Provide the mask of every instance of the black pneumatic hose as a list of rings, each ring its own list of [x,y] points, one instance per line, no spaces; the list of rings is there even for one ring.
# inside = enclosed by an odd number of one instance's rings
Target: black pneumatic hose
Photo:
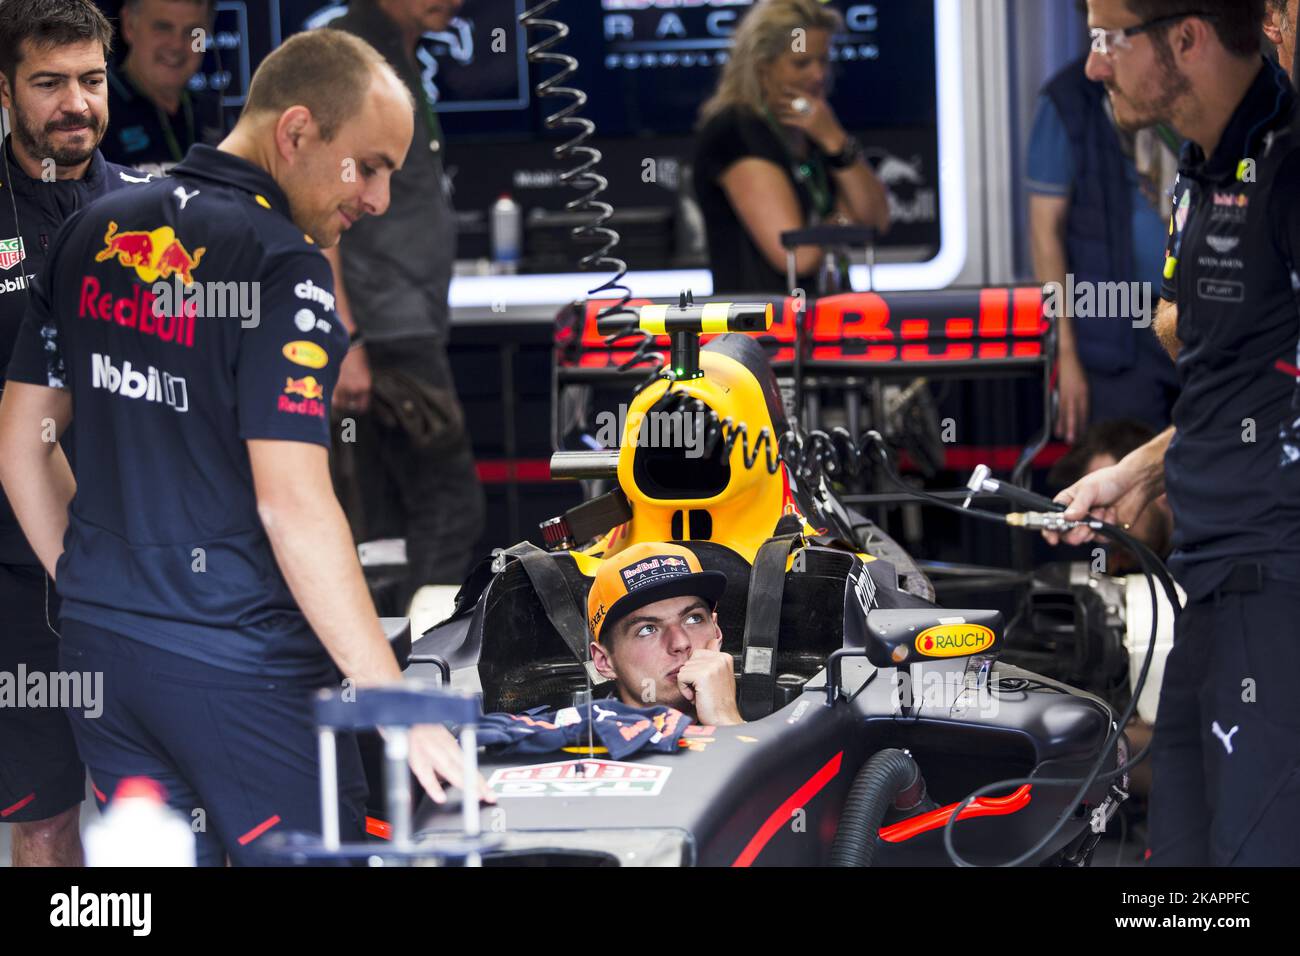
[[[846,800],[832,846],[830,864],[839,867],[870,867],[879,842],[878,833],[886,813],[900,794],[919,786],[918,803],[925,792],[919,768],[910,754],[898,749],[887,749],[877,753],[858,771]]]

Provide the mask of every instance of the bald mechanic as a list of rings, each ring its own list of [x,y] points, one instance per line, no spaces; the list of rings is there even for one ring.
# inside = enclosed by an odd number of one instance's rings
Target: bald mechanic
[[[590,646],[591,659],[598,673],[616,683],[616,696],[630,706],[667,705],[687,713],[700,723],[722,726],[744,723],[737,705],[733,657],[721,651],[722,636],[715,609],[727,583],[721,571],[703,571],[695,554],[680,545],[652,542],[635,545],[602,562],[588,596],[588,622],[594,638]]]
[[[1296,287],[1300,247],[1300,155],[1295,94],[1284,72],[1260,53],[1266,0],[1089,0],[1089,23],[1095,39],[1088,74],[1106,85],[1118,119],[1168,124],[1188,140],[1180,164],[1157,331],[1176,363],[1182,391],[1173,411],[1173,427],[1108,468],[1092,473],[1057,496],[1070,519],[1096,516],[1131,525],[1163,491],[1174,514],[1172,570],[1188,595],[1166,666],[1152,746],[1151,862],[1156,865],[1300,865],[1300,830],[1293,815],[1300,796],[1300,649],[1294,625],[1300,614],[1300,367]],[[1073,545],[1092,537],[1085,528],[1064,536]]]
[[[79,751],[100,794],[112,794],[122,777],[141,775],[161,781],[174,808],[207,824],[196,836],[202,864],[258,862],[257,844],[268,832],[319,830],[318,765],[308,697],[338,681],[332,667],[360,685],[398,681],[401,673],[376,616],[328,471],[328,405],[347,337],[327,303],[332,274],[319,248],[333,245],[353,221],[387,208],[389,179],[404,157],[413,130],[407,89],[369,44],[328,29],[294,37],[267,58],[254,76],[241,121],[217,149],[197,144],[169,178],[116,195],[71,217],[37,281],[0,404],[0,479],[28,538],[62,596],[61,668],[103,674],[104,706],[98,720],[70,713]],[[459,750],[445,728],[425,726],[414,733],[410,764],[433,799],[445,799],[438,779],[459,783]],[[339,754],[345,838],[362,839],[365,786],[355,741],[349,739]],[[75,474],[57,444],[42,439],[42,421],[61,432],[75,419]],[[234,314],[229,296],[257,306]]]

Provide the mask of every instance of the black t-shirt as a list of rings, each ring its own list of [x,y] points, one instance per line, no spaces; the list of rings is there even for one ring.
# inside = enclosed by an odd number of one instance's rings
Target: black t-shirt
[[[212,90],[183,91],[180,107],[170,115],[137,89],[118,64],[109,71],[109,127],[101,143],[101,150],[110,161],[159,175],[163,174],[181,160],[194,143],[218,144],[225,136],[220,95]]]
[[[1174,212],[1161,297],[1177,303],[1181,351],[1176,365],[1183,390],[1172,412],[1177,432],[1166,457],[1166,486],[1175,521],[1173,568],[1194,600],[1220,585],[1236,559],[1267,563],[1278,577],[1300,580],[1300,376],[1300,312],[1297,308],[1300,258],[1300,140],[1296,128],[1296,99],[1285,74],[1267,60],[1209,159],[1192,143],[1185,148],[1174,196]]]
[[[701,129],[698,136],[694,165],[695,190],[705,222],[715,294],[789,292],[786,274],[771,267],[738,217],[720,183],[721,176],[737,161],[749,157],[768,160],[776,164],[786,176],[798,199],[805,224],[809,224],[815,211],[813,196],[808,184],[795,172],[796,166],[776,130],[759,114],[734,106],[714,116]],[[833,174],[827,168],[826,178],[829,194],[829,204],[833,206],[836,194]],[[821,160],[816,145],[809,142],[810,154]]]
[[[147,182],[147,178],[130,169],[106,162],[96,150],[82,178],[45,181],[27,176],[12,152],[9,136],[4,141],[7,163],[0,163],[0,393],[4,385],[4,373],[29,303],[29,286],[44,262],[51,242],[67,217],[108,192]],[[2,490],[0,490],[0,564],[40,565],[22,531]],[[66,450],[70,445],[70,433],[65,433],[62,443]]]
[[[288,590],[258,515],[246,441],[267,438],[330,445],[329,402],[348,337],[334,314],[332,275],[324,256],[291,220],[287,198],[265,171],[235,156],[200,145],[165,179],[113,194],[69,218],[37,278],[9,371],[9,380],[70,389],[73,403],[76,491],[56,575],[64,615],[197,660],[240,672],[317,678],[328,673],[329,659]]]

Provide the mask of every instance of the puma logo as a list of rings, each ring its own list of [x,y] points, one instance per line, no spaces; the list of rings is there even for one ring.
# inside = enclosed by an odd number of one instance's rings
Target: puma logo
[[[147,174],[142,178],[133,176],[123,171],[119,171],[119,176],[122,181],[133,183],[142,184],[150,182],[152,178],[152,174]]]
[[[593,704],[593,709],[598,715],[596,722],[601,722],[607,717],[617,717],[617,711],[603,708],[597,704]]]
[[[1212,732],[1220,739],[1229,755],[1233,754],[1233,748],[1231,739],[1239,730],[1239,725],[1234,725],[1231,730],[1225,733],[1216,720],[1212,725]]]
[[[200,191],[196,189],[193,192],[187,193],[182,186],[178,186],[173,192],[173,195],[177,197],[180,202],[181,209],[184,210],[188,201],[198,195]]]

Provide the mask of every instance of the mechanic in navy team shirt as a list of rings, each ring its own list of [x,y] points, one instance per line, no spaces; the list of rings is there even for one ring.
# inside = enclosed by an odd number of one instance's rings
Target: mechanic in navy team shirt
[[[1095,42],[1088,73],[1107,85],[1118,120],[1167,122],[1191,142],[1183,150],[1156,330],[1176,361],[1182,391],[1173,411],[1173,427],[1113,465],[1094,472],[1058,496],[1071,520],[1091,513],[1130,525],[1164,491],[1174,516],[1172,569],[1188,595],[1165,670],[1152,746],[1151,863],[1166,865],[1300,865],[1300,829],[1294,817],[1300,794],[1300,646],[1295,627],[1300,615],[1300,349],[1297,295],[1300,252],[1300,146],[1295,93],[1283,70],[1260,54],[1266,0],[1088,0]],[[1092,537],[1085,528],[1064,536],[1072,545]]]
[[[714,609],[726,586],[725,574],[703,570],[695,553],[677,544],[651,542],[634,545],[602,562],[588,595],[588,621],[593,637],[589,650],[597,672],[615,682],[617,698],[629,706],[666,705],[688,714],[701,724],[718,726],[744,723],[737,705],[733,658],[720,650],[722,637]]]
[[[29,281],[44,264],[47,248],[64,220],[96,198],[146,178],[105,161],[96,147],[108,125],[105,65],[112,27],[90,0],[0,0],[0,102],[7,109],[12,127],[0,159],[0,387],[28,300]],[[46,706],[0,706],[0,820],[12,824],[12,858],[15,865],[79,865],[82,858],[77,818],[85,793],[85,773],[64,711],[50,701]],[[58,669],[57,598],[4,496],[0,493],[0,674],[51,674]]]
[[[241,121],[219,148],[196,145],[171,177],[112,196],[70,218],[35,284],[0,406],[0,480],[41,562],[55,579],[62,601],[61,667],[102,673],[105,700],[98,720],[70,714],[79,750],[99,791],[110,795],[123,777],[148,776],[164,784],[172,806],[206,825],[197,835],[201,862],[255,862],[258,838],[275,830],[319,831],[318,751],[308,703],[313,690],[338,682],[334,667],[360,685],[400,680],[400,671],[375,612],[328,470],[330,394],[348,337],[319,292],[332,290],[329,266],[318,249],[334,244],[351,222],[387,207],[389,178],[403,159],[412,133],[410,98],[403,84],[369,45],[340,31],[321,30],[294,37],[264,60],[252,82]],[[410,766],[436,801],[444,799],[438,777],[459,784],[460,751],[445,728],[425,726],[414,732]],[[339,754],[346,838],[362,839],[365,784],[354,739]],[[56,444],[43,440],[41,422],[64,428],[74,420],[75,472]]]
[[[201,66],[208,39],[212,34],[216,0],[125,0],[121,13],[121,33],[128,52],[110,68],[108,93],[113,123],[102,147],[108,159],[160,175],[178,163],[195,143],[217,144],[225,133],[219,92],[205,89],[191,90],[188,85]]]

